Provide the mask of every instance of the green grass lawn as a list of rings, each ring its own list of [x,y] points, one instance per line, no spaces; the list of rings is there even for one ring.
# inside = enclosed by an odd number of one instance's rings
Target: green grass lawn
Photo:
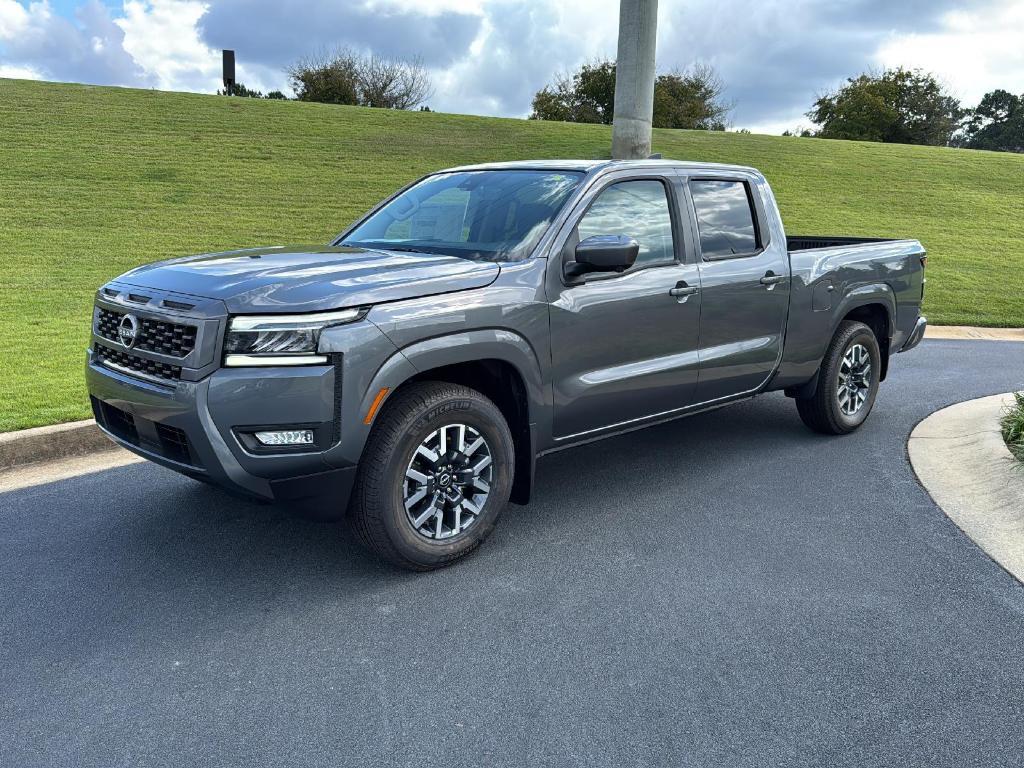
[[[462,163],[527,158],[606,157],[611,140],[607,127],[241,99],[0,79],[0,255],[4,263],[0,298],[0,432],[87,417],[82,370],[93,292],[101,283],[138,264],[184,254],[263,244],[325,242],[365,209],[398,186],[430,170]],[[659,130],[654,135],[655,150],[670,158],[749,164],[762,169],[774,186],[790,233],[913,237],[921,240],[930,253],[927,312],[934,323],[1024,327],[1024,156],[947,149],[717,133]]]

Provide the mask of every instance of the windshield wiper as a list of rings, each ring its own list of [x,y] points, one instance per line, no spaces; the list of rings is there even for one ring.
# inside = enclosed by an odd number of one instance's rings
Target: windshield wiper
[[[406,246],[390,244],[385,245],[356,243],[342,242],[340,245],[345,247],[368,248],[377,250],[403,252],[429,254],[433,252]]]

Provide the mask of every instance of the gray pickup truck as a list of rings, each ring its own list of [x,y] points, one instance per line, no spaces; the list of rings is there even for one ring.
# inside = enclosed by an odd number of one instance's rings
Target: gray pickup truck
[[[758,171],[746,167],[653,160],[514,162],[457,168],[427,175],[380,204],[327,246],[259,248],[175,259],[131,270],[97,291],[86,374],[96,420],[115,442],[167,468],[256,497],[299,504],[347,516],[364,545],[402,567],[421,570],[442,566],[468,553],[488,537],[507,501],[529,501],[537,456],[779,390],[794,398],[800,418],[814,431],[837,436],[857,429],[869,415],[893,353],[908,351],[922,340],[925,251],[916,240],[786,236],[770,186]]]

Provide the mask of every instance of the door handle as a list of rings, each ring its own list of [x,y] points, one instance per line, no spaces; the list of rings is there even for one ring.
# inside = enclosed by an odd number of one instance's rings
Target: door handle
[[[680,281],[675,287],[669,290],[669,295],[675,297],[680,303],[684,303],[689,297],[698,293],[700,288],[690,286],[684,281]]]
[[[767,286],[768,290],[772,290],[774,286],[783,282],[788,278],[783,275],[776,275],[770,269],[760,280],[760,284]]]

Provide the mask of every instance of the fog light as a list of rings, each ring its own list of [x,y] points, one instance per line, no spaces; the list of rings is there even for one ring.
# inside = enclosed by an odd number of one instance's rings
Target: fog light
[[[263,431],[254,433],[256,438],[261,444],[267,446],[278,446],[311,445],[314,441],[313,430],[285,430],[283,431]]]

